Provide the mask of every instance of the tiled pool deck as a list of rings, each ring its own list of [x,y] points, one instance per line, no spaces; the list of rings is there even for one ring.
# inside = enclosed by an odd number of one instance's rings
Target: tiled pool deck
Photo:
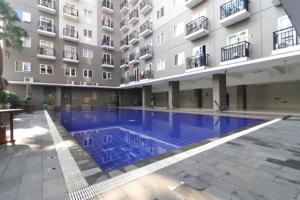
[[[276,123],[202,153],[194,156],[133,181],[93,198],[109,200],[118,199],[138,200],[145,199],[219,199],[239,199],[286,200],[291,199],[300,200],[300,117],[294,117]],[[13,146],[0,146],[0,200],[21,199],[68,199],[68,188],[63,175],[56,150],[52,139],[44,112],[40,111],[30,115],[20,114],[15,120],[17,145]],[[86,165],[93,163],[87,161]]]

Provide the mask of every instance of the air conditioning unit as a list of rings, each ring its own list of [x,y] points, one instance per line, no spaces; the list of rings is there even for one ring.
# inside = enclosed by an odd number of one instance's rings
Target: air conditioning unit
[[[93,82],[92,85],[95,86],[99,86],[99,83],[97,82]]]
[[[75,81],[67,81],[67,84],[71,85],[75,85]]]
[[[24,82],[29,83],[33,83],[34,81],[33,77],[24,77]]]

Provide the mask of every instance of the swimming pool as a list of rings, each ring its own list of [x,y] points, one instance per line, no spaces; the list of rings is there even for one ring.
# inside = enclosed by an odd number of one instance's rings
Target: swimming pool
[[[197,143],[210,138],[218,137],[267,121],[260,119],[229,117],[210,115],[193,114],[169,112],[138,110],[140,109],[98,109],[88,112],[77,110],[66,111],[64,110],[57,110],[56,117],[61,123],[76,140],[95,161],[103,171],[109,171],[121,168],[155,156]]]

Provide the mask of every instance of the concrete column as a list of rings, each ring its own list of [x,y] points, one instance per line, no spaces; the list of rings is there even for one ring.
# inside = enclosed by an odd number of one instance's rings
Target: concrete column
[[[226,74],[214,74],[213,77],[213,109],[214,111],[218,111],[220,106],[222,108],[225,108],[227,105],[227,100],[226,83]],[[219,107],[218,106],[219,104]]]
[[[247,94],[246,85],[239,85],[236,87],[237,103],[237,109],[242,110],[246,110],[247,108]]]
[[[153,86],[143,86],[142,91],[142,105],[145,109],[145,107],[149,107],[151,103],[152,87]]]
[[[171,81],[169,82],[168,93],[168,106],[170,109],[179,108],[179,81]]]
[[[62,91],[61,87],[56,87],[56,104],[54,104],[58,107],[61,107],[62,103]]]
[[[195,94],[195,102],[196,108],[202,108],[203,107],[202,96],[202,89],[196,89],[194,90]]]

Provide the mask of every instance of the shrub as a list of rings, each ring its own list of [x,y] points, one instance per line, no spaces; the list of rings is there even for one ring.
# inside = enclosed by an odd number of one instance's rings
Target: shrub
[[[5,104],[10,103],[12,107],[12,108],[21,107],[22,103],[21,99],[14,93],[13,92],[5,91],[1,91],[0,94],[0,104]]]

